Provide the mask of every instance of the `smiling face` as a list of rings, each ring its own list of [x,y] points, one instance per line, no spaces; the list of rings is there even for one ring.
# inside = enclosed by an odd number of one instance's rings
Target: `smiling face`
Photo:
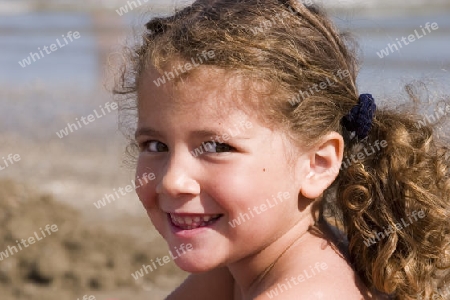
[[[136,137],[141,149],[138,160],[136,177],[143,177],[145,173],[153,172],[157,177],[137,190],[139,198],[156,228],[168,243],[170,251],[179,248],[181,244],[192,244],[192,250],[184,253],[175,260],[178,266],[189,272],[205,271],[221,265],[227,265],[253,255],[271,244],[296,224],[300,218],[298,198],[301,182],[307,171],[307,159],[296,158],[296,167],[288,162],[288,148],[293,146],[279,130],[270,129],[259,122],[257,118],[232,105],[247,97],[243,83],[238,80],[219,80],[220,71],[204,68],[200,68],[197,76],[192,76],[176,83],[172,82],[157,87],[153,82],[161,75],[156,72],[149,72],[142,77],[138,93],[139,104]]]

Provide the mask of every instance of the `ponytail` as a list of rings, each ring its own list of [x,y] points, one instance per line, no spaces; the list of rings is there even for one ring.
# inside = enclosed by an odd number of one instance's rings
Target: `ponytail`
[[[397,299],[450,299],[450,291],[446,294],[445,289],[450,283],[450,203],[449,148],[439,143],[433,135],[433,130],[431,126],[420,127],[410,116],[387,110],[377,110],[369,136],[364,141],[350,142],[346,148],[344,161],[335,184],[336,198],[336,206],[342,211],[342,219],[348,239],[350,260],[355,269],[366,285],[393,296]]]

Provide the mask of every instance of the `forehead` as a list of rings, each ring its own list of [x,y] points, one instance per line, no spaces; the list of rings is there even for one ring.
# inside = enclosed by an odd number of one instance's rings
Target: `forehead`
[[[225,70],[207,66],[202,66],[192,72],[173,78],[169,72],[173,70],[170,66],[160,72],[154,68],[150,68],[143,73],[139,81],[137,94],[138,98],[138,107],[139,119],[150,113],[161,113],[180,114],[184,113],[209,115],[218,118],[225,118],[230,114],[248,114],[251,110],[250,108],[251,104],[257,102],[256,95],[250,91],[249,84],[242,76],[237,76]],[[161,84],[161,78],[165,78],[165,83]]]

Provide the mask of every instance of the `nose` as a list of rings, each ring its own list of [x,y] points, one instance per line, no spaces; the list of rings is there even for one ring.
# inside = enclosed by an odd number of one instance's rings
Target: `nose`
[[[194,178],[193,174],[194,170],[190,158],[189,158],[187,154],[184,158],[179,156],[177,157],[171,157],[165,169],[161,175],[160,179],[156,187],[156,193],[161,194],[166,194],[174,198],[183,194],[191,194],[195,195],[200,193],[200,186],[196,179]]]

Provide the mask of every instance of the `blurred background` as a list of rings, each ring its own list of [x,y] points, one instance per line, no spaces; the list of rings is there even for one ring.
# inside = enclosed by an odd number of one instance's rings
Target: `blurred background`
[[[142,208],[134,192],[119,197],[113,202],[98,208],[93,204],[115,189],[128,185],[134,174],[133,167],[125,163],[124,149],[126,142],[117,128],[117,111],[101,113],[101,108],[113,100],[110,93],[116,63],[121,61],[121,47],[132,42],[151,16],[171,13],[174,8],[188,5],[191,1],[144,1],[106,0],[99,1],[49,0],[0,0],[0,295],[0,299],[81,299],[86,295],[101,299],[162,299],[187,276],[170,263],[134,280],[132,275],[151,260],[168,254],[165,242],[158,236]],[[358,81],[360,92],[371,92],[380,105],[397,105],[406,99],[404,85],[415,81],[424,102],[450,94],[450,4],[449,0],[409,1],[371,0],[323,0],[322,3],[341,29],[351,31],[359,44],[362,62]],[[47,224],[59,226],[57,232],[16,253],[8,250],[20,240],[32,236]],[[438,24],[438,28],[398,51],[391,51],[387,46],[417,31],[420,35],[427,22]],[[102,117],[59,138],[57,132],[96,110]],[[48,54],[38,52],[58,41],[63,46]],[[67,37],[69,31],[79,32],[80,38],[70,41]],[[20,156],[20,160],[7,160],[10,154]]]

